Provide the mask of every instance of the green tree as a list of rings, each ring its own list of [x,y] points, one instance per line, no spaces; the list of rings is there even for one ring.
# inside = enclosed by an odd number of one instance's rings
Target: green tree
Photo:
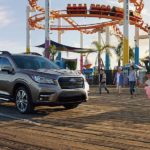
[[[55,45],[51,45],[49,48],[49,51],[51,55],[51,60],[54,61],[55,56],[57,52],[56,47]]]
[[[118,66],[121,66],[122,54],[122,48],[123,50],[122,46],[123,48],[123,42],[121,41],[118,45],[116,49],[115,48],[115,52],[117,56]]]
[[[123,41],[121,41],[118,45],[116,49],[115,50],[116,56],[117,54],[118,66],[122,65],[121,64],[122,59],[123,61]],[[134,48],[131,48],[129,45],[129,60],[132,61],[134,60]]]
[[[129,47],[129,59],[130,61],[134,61],[134,55],[135,57],[134,48]]]
[[[100,42],[94,41],[92,44],[94,45],[98,53],[98,72],[100,72],[100,68],[103,68],[104,66],[104,64],[102,59],[102,55],[105,51],[110,57],[111,55],[111,53],[109,49],[107,48],[115,48],[109,45],[104,45],[104,46],[99,43]]]
[[[73,60],[66,60],[65,63],[67,65],[68,69],[72,70],[76,70],[77,65],[77,61]]]

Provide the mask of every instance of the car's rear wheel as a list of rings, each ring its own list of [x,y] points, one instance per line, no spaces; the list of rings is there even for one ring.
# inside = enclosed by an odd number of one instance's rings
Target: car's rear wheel
[[[23,87],[19,87],[16,91],[15,98],[16,104],[16,108],[17,108],[19,112],[24,114],[25,113],[30,113],[32,112],[34,108],[32,102],[31,96],[28,90],[26,89],[28,88]]]
[[[73,109],[77,107],[78,107],[79,104],[67,104],[63,105],[65,108],[66,109]]]

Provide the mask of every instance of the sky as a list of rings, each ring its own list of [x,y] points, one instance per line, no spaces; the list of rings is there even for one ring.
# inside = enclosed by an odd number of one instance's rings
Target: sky
[[[26,47],[26,7],[28,3],[28,0],[0,0],[0,50],[6,50],[11,52],[12,53],[20,53],[25,51]],[[91,0],[78,0],[51,0],[51,9],[56,10],[65,10],[66,7],[68,3],[72,3],[70,4],[77,3],[75,4],[82,3],[86,3],[89,7],[91,3],[100,4],[108,4],[112,6],[118,6],[122,7],[123,3],[118,3],[117,0]],[[77,31],[65,31],[62,36],[62,44],[67,44],[65,45],[80,47],[80,33]],[[43,30],[34,30],[32,31],[31,32],[31,51],[42,53],[43,50],[35,47],[35,46],[43,43],[45,39],[44,32]],[[148,8],[150,5],[150,1],[148,0],[144,0],[145,6],[143,11],[142,14],[143,17],[145,22],[150,24],[150,9]],[[83,48],[87,48],[91,47],[91,43],[96,40],[97,40],[97,34],[92,34],[94,35],[84,35],[84,39]],[[148,51],[149,45],[148,40],[140,40],[140,56],[145,57],[143,56],[148,55]],[[97,19],[93,19],[81,18],[83,19],[76,18],[75,20],[81,24],[90,23],[97,23],[104,20]],[[131,47],[134,47],[134,26],[130,26],[130,43]],[[51,31],[50,36],[52,40],[57,41],[58,41],[58,35],[56,31]],[[117,39],[112,36],[111,39],[111,44],[118,44],[118,43]],[[79,58],[79,55],[75,54],[70,54],[69,57],[72,58]],[[44,0],[39,0],[38,4],[44,7]],[[92,54],[90,58],[93,57],[91,61],[94,63],[96,55]],[[65,53],[64,52],[63,57],[67,57],[69,56]],[[131,3],[130,7],[132,10],[134,8],[132,4]],[[103,41],[105,41],[105,35],[103,35]],[[140,31],[141,34],[147,34],[141,31]],[[121,25],[120,29],[124,28]],[[55,25],[56,21],[54,21]],[[115,66],[115,62],[113,62],[114,64]]]

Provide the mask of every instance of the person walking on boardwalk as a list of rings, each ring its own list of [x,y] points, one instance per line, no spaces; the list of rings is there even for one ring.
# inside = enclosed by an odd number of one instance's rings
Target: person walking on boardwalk
[[[147,80],[145,82],[145,87],[144,88],[146,92],[147,98],[150,99],[150,72],[147,72],[146,74]]]
[[[121,93],[121,89],[123,86],[124,77],[122,72],[122,68],[120,67],[118,67],[117,71],[114,78],[114,84],[116,84],[117,92],[119,96]]]
[[[137,81],[135,69],[133,65],[130,66],[129,77],[128,75],[129,81],[129,85],[131,98],[133,98],[133,97],[135,94],[135,89],[136,81]]]
[[[102,88],[106,89],[104,90],[107,91],[108,94],[109,92],[108,88],[107,90],[106,81],[106,74],[104,70],[105,69],[100,69],[99,80],[99,91],[101,95],[102,89]]]

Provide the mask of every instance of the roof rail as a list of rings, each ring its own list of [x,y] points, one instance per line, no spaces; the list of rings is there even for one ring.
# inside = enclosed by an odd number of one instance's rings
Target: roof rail
[[[33,55],[42,56],[42,55],[36,52],[32,52],[28,53],[27,53],[26,52],[22,54],[30,54]]]
[[[11,55],[11,53],[7,51],[0,51],[0,54]]]

